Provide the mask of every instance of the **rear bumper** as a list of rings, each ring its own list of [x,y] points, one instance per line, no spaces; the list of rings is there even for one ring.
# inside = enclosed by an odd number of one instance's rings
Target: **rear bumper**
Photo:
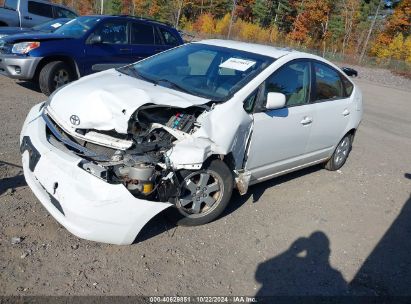
[[[11,55],[0,54],[0,74],[14,79],[22,79],[29,80],[33,78],[38,64],[43,57],[23,57]]]
[[[23,169],[26,181],[35,195],[52,216],[69,231],[78,237],[94,241],[116,244],[131,244],[145,224],[154,216],[172,205],[168,203],[156,202],[137,199],[122,185],[109,184],[82,169],[78,165],[82,159],[74,154],[61,151],[49,143],[46,137],[46,126],[40,112],[40,105],[36,105],[30,112],[23,126],[21,136]]]

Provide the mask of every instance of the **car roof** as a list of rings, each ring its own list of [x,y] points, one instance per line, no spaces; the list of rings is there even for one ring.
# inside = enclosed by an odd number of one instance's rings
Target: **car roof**
[[[298,51],[288,48],[283,48],[266,45],[229,40],[213,39],[207,39],[209,40],[204,40],[192,43],[199,43],[217,46],[230,48],[263,55],[277,59],[283,56]]]
[[[102,19],[115,19],[119,18],[122,19],[126,19],[136,21],[145,22],[157,25],[166,27],[173,28],[173,26],[164,22],[159,21],[152,19],[139,17],[127,15],[87,15],[93,17],[98,17]]]

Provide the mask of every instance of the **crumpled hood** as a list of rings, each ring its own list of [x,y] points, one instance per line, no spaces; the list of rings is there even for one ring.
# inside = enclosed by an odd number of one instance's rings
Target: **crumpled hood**
[[[119,133],[127,134],[128,123],[133,113],[141,106],[145,104],[154,104],[185,108],[196,105],[206,104],[209,100],[167,88],[125,75],[113,69],[82,78],[68,85],[60,90],[52,97],[47,109],[54,118],[58,122],[74,129],[93,129],[103,131],[115,130]]]

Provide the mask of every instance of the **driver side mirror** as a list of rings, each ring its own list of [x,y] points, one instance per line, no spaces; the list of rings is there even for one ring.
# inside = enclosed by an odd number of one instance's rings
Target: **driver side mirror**
[[[266,109],[269,110],[279,109],[284,107],[286,103],[286,97],[284,94],[275,92],[269,92],[267,95]]]
[[[99,35],[92,35],[89,39],[88,43],[91,44],[98,44],[102,43],[102,37]]]

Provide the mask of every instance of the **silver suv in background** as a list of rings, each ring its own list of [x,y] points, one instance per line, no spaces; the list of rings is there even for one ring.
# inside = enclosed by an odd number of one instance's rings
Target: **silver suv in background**
[[[4,4],[0,9],[0,26],[27,27],[29,28],[53,19],[60,18],[67,18],[72,19],[77,17],[77,14],[72,10],[64,6],[56,4],[43,0],[4,0]]]

